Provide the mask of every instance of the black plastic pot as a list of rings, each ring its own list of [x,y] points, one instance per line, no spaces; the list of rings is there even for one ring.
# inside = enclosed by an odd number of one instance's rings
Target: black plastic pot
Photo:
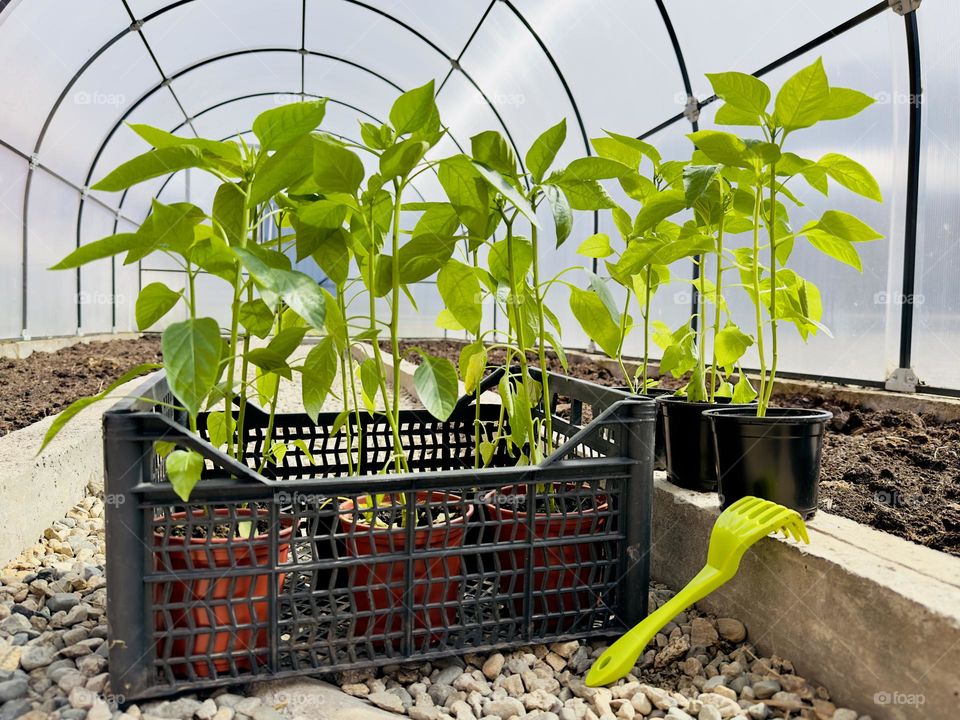
[[[658,403],[655,428],[654,470],[666,470],[666,456],[664,434],[664,426],[661,406]],[[649,397],[654,399],[664,396],[672,395],[675,391],[668,388],[653,387],[648,389],[645,396]],[[618,390],[629,392],[629,388],[625,386],[617,387]],[[644,396],[640,393],[635,393],[640,396]]]
[[[765,417],[757,417],[753,408],[731,407],[706,412],[704,416],[712,424],[721,506],[725,508],[742,497],[752,495],[773,501],[796,510],[806,519],[812,518],[817,508],[821,451],[826,424],[833,415],[828,411],[793,408],[769,408]]]
[[[702,416],[705,411],[729,407],[730,399],[722,398],[715,402],[690,402],[683,396],[664,395],[657,398],[658,418],[662,418],[666,461],[666,471],[670,482],[682,488],[705,492],[715,491],[717,486],[716,459],[710,422]]]

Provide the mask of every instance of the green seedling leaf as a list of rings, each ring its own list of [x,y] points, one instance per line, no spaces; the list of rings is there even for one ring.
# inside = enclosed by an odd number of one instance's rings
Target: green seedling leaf
[[[534,142],[524,158],[527,169],[530,173],[534,183],[540,184],[553,162],[566,137],[566,118],[542,133]]]
[[[210,443],[216,447],[221,447],[226,444],[228,439],[234,433],[234,423],[232,414],[228,416],[224,411],[215,411],[207,414],[207,427]]]
[[[309,134],[304,136],[282,147],[266,159],[258,169],[251,183],[250,190],[249,205],[253,207],[270,199],[282,190],[301,181],[310,176],[312,170],[311,158],[316,141]]]
[[[441,269],[437,278],[438,289],[446,307],[457,321],[472,335],[478,335],[482,316],[482,292],[479,280],[471,267],[451,258]]]
[[[192,417],[197,417],[204,400],[213,388],[218,376],[218,368],[223,344],[217,322],[211,318],[196,318],[172,324],[164,330],[161,340],[161,348],[169,386],[172,393],[186,408]]]
[[[707,73],[706,77],[710,82],[715,94],[726,102],[727,106],[735,109],[754,120],[751,124],[755,124],[765,113],[771,97],[771,92],[768,86],[761,80],[751,75],[738,72],[725,72],[721,73]]]
[[[475,161],[473,164],[479,174],[494,190],[500,194],[523,214],[532,225],[539,228],[540,226],[535,212],[525,197],[499,172]]]
[[[140,252],[151,246],[152,242],[149,238],[133,233],[119,233],[82,245],[56,264],[51,266],[50,270],[60,270],[76,268],[93,261],[113,256],[124,252],[135,251]]]
[[[700,151],[704,153],[712,162],[738,167],[750,167],[750,152],[746,143],[740,138],[733,134],[721,131],[707,130],[701,130],[687,135]]]
[[[361,160],[354,152],[327,139],[313,137],[313,179],[321,193],[345,193],[354,197],[363,180],[365,171]]]
[[[246,230],[243,210],[245,197],[245,193],[242,187],[236,183],[228,182],[221,184],[218,188],[213,201],[213,218],[223,231],[225,237],[230,245],[240,245],[246,236]]]
[[[584,331],[603,351],[609,357],[616,359],[620,344],[620,329],[616,318],[612,316],[607,306],[597,293],[577,288],[571,286],[570,306],[573,313]]]
[[[511,146],[501,134],[492,130],[479,133],[471,138],[471,153],[474,160],[508,177],[515,177],[517,173],[517,161]]]
[[[258,139],[263,150],[275,150],[317,129],[325,116],[326,98],[315,100],[297,102],[266,110],[257,116],[251,128]]]
[[[586,238],[577,250],[577,253],[586,257],[595,258],[606,258],[613,254],[613,250],[610,243],[610,239],[608,235],[604,233],[597,233]]]
[[[821,111],[820,120],[838,120],[855,116],[875,102],[874,98],[859,91],[847,88],[837,87],[830,87],[828,99]]]
[[[140,155],[122,164],[94,185],[90,189],[112,192],[121,191],[147,180],[190,168],[204,167],[206,163],[201,152],[196,146],[178,145],[154,150]]]
[[[417,368],[414,374],[414,384],[417,391],[418,397],[425,407],[433,416],[442,421],[447,420],[455,407],[459,393],[459,387],[456,370],[452,362],[445,358],[432,356],[417,347],[416,351],[421,355],[423,361]]]
[[[739,361],[748,348],[753,344],[753,339],[734,325],[729,325],[717,333],[714,352],[717,364],[724,367],[730,367]]]
[[[167,476],[175,492],[184,502],[188,502],[193,489],[200,480],[204,465],[204,459],[200,454],[192,450],[174,450],[166,457],[165,462]]]
[[[565,194],[556,185],[544,184],[542,189],[550,207],[554,221],[556,237],[556,247],[560,247],[569,236],[572,229],[573,220],[571,207]]]
[[[274,315],[264,300],[257,298],[251,301],[244,302],[240,307],[239,314],[239,321],[244,328],[253,335],[260,338],[265,338],[270,332],[273,326]]]
[[[848,190],[878,202],[882,202],[882,195],[877,181],[866,168],[850,158],[838,153],[829,153],[817,160],[817,166],[825,171],[827,175]]]
[[[390,121],[397,135],[401,135],[417,131],[426,126],[437,112],[434,96],[434,82],[432,78],[427,84],[404,93],[394,102],[389,114]]]
[[[823,67],[822,58],[818,58],[812,64],[800,70],[783,84],[776,97],[774,117],[777,123],[787,131],[813,126],[821,117],[825,106],[829,101],[830,90],[826,74]]]
[[[474,393],[482,378],[486,368],[488,357],[483,345],[479,340],[467,345],[460,351],[459,364],[460,375],[463,380],[466,393]]]
[[[337,373],[338,361],[334,342],[330,336],[324,338],[310,350],[306,357],[301,371],[302,375],[302,398],[305,412],[316,423],[323,406],[330,393],[331,388]]]
[[[649,198],[636,216],[633,229],[635,234],[639,235],[654,227],[667,218],[683,210],[687,207],[685,194],[679,190],[672,189],[663,191]]]
[[[744,404],[752,402],[757,397],[757,393],[746,374],[741,369],[739,379],[733,389],[732,398],[732,403]]]
[[[635,169],[614,159],[601,157],[586,157],[573,160],[563,172],[564,178],[579,181],[600,180],[626,177],[634,173]]]
[[[600,183],[595,180],[580,180],[568,177],[562,174],[554,173],[546,182],[557,185],[562,190],[568,201],[571,208],[575,210],[599,210],[612,208],[617,205]]]
[[[413,138],[409,138],[390,147],[380,156],[379,165],[381,175],[385,178],[406,177],[417,165],[422,159],[429,148],[429,143]]]
[[[135,317],[139,331],[146,330],[166,315],[176,304],[182,296],[182,292],[175,292],[160,282],[154,282],[144,287],[140,292],[137,298],[135,308]]]
[[[882,239],[883,235],[875,230],[865,223],[849,213],[836,210],[827,210],[817,224],[823,231],[852,242],[861,242]]]

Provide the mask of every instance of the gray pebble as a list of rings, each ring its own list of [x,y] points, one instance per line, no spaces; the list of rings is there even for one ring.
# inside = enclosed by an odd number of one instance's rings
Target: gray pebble
[[[77,606],[80,600],[77,594],[70,592],[58,592],[46,600],[46,607],[53,613],[64,611],[68,611]]]
[[[435,684],[444,685],[452,685],[455,680],[463,674],[462,668],[452,665],[441,670],[433,681]]]
[[[29,712],[32,707],[32,703],[27,699],[15,699],[7,702],[0,706],[0,720],[13,720]]]
[[[12,614],[0,622],[0,631],[8,635],[13,635],[24,632],[31,633],[34,629],[28,618],[20,614]]]
[[[28,690],[28,685],[27,681],[21,678],[18,678],[0,682],[0,703],[4,703],[8,701],[17,699],[26,695]]]

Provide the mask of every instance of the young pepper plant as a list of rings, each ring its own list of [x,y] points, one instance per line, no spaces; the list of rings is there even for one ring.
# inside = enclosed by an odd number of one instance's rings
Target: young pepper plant
[[[879,185],[866,168],[840,153],[826,153],[815,161],[787,150],[787,140],[797,132],[816,126],[819,122],[841,120],[856,115],[874,102],[870,97],[853,89],[830,86],[820,58],[785,81],[770,108],[771,88],[753,76],[732,72],[708,75],[716,95],[725,101],[714,118],[718,124],[749,126],[759,129],[760,138],[743,138],[721,131],[701,131],[690,136],[701,152],[713,162],[725,166],[725,174],[738,184],[736,201],[750,214],[752,243],[731,253],[745,289],[754,305],[757,349],[761,368],[757,413],[761,418],[768,410],[779,361],[779,323],[792,322],[804,340],[824,327],[820,322],[823,309],[817,287],[787,266],[797,237],[802,237],[824,254],[861,271],[863,267],[855,244],[878,239],[883,236],[855,216],[840,210],[826,210],[819,219],[808,221],[794,234],[783,199],[801,205],[787,183],[798,177],[826,196],[830,180],[857,194],[882,203]],[[765,230],[766,242],[762,242],[761,229]]]

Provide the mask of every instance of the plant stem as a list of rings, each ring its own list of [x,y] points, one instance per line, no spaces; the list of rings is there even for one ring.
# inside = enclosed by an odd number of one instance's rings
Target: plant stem
[[[537,226],[531,226],[532,260],[533,283],[538,315],[538,346],[542,385],[542,402],[544,409],[545,427],[547,447],[547,455],[553,452],[552,410],[549,384],[549,372],[546,360],[546,334],[544,304],[544,299],[541,294],[539,279],[538,244],[538,230]]]
[[[711,373],[709,399],[711,403],[715,402],[717,367],[717,337],[720,329],[721,315],[720,299],[722,295],[723,251],[723,237],[725,213],[721,212],[717,234],[717,264],[715,278],[715,312],[713,330]]]
[[[646,272],[645,295],[643,306],[643,335],[642,381],[641,394],[647,395],[649,355],[649,320],[651,297],[651,288],[652,270],[650,265],[647,265]]]
[[[629,388],[631,393],[636,393],[636,388],[633,379],[627,371],[623,362],[623,349],[625,341],[626,329],[626,322],[631,296],[631,290],[627,288],[623,311],[621,314],[619,325],[619,340],[616,355],[616,359]]]
[[[697,331],[698,365],[698,376],[700,385],[697,389],[698,397],[704,401],[707,397],[707,391],[705,385],[705,346],[707,313],[706,302],[706,279],[705,254],[701,254],[697,259],[698,275],[700,286],[698,297],[698,309],[699,319]]]
[[[525,395],[524,407],[530,408],[530,395],[528,383],[528,367],[525,338],[526,329],[516,274],[514,256],[514,241],[512,225],[512,219],[506,222],[506,234],[510,291],[509,301],[512,307],[515,321],[517,344],[521,374],[522,391]],[[538,440],[534,431],[532,410],[527,419],[529,431],[530,460],[532,464],[536,464],[540,459]]]
[[[242,282],[242,270],[238,262],[235,278],[233,282],[234,293],[231,305],[231,319],[229,353],[235,354],[237,346],[239,326],[239,316]],[[224,393],[224,408],[226,417],[232,417],[233,393],[233,386],[235,375],[235,361],[231,361],[227,367],[227,375]],[[244,190],[243,208],[242,215],[244,228],[248,228],[250,211],[249,202],[249,186]],[[234,451],[233,434],[228,432],[227,443],[227,454],[233,456],[240,461],[240,446]],[[241,248],[246,245],[247,235],[245,231],[240,238]]]
[[[395,423],[399,426],[400,386],[401,369],[400,364],[399,334],[400,270],[399,256],[401,199],[404,184],[394,180],[395,193],[392,223],[392,293],[390,330],[391,334],[391,348],[393,364],[393,410]]]
[[[762,417],[766,414],[772,395],[778,362],[778,330],[776,301],[777,297],[777,267],[778,261],[776,253],[776,163],[772,163],[770,170],[770,218],[768,226],[768,231],[770,242],[770,279],[771,291],[770,305],[771,327],[771,343],[772,361],[769,378],[762,401],[762,413],[758,407],[758,414]]]
[[[759,225],[762,199],[761,195],[762,185],[756,188],[753,213],[753,251],[752,262],[755,316],[757,331],[757,342],[760,370],[760,388],[757,414],[761,418],[765,412],[762,401],[766,386],[766,360],[763,337],[764,333],[761,308],[762,302],[760,282],[760,260]]]

